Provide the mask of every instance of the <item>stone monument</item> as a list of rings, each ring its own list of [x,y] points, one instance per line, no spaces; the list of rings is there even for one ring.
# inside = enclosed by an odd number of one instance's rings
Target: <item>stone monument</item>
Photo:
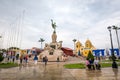
[[[60,62],[62,59],[63,51],[61,49],[62,45],[62,41],[57,42],[57,40],[56,27],[57,27],[55,21],[54,23],[52,19],[51,18],[51,23],[52,27],[54,30],[51,37],[52,41],[50,44],[46,43],[44,49],[45,50],[41,53],[40,54],[40,59],[42,60],[43,57],[46,56],[48,57],[48,61],[56,61],[59,56]]]

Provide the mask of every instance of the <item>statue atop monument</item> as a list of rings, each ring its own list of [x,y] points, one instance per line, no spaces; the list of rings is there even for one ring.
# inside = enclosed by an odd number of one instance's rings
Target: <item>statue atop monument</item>
[[[56,26],[57,28],[56,23],[57,22],[53,22],[52,18],[51,20],[52,24],[51,23],[53,30],[54,28],[54,34],[56,31]]]
[[[51,20],[52,24],[51,24],[53,29],[54,29],[52,36],[52,43],[56,43],[57,41],[56,28],[57,27],[55,22],[53,22],[52,18]]]

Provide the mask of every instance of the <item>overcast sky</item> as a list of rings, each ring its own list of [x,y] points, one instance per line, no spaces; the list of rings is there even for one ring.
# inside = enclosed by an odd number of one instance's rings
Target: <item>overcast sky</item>
[[[22,31],[23,32],[21,40],[21,49],[22,48],[40,47],[40,43],[38,42],[39,38],[41,38],[45,39],[45,43],[50,43],[51,41],[51,37],[53,30],[51,26],[51,19],[53,19],[56,23],[57,27],[56,32],[57,30],[57,41],[63,41],[63,47],[66,47],[73,48],[73,41],[72,41],[74,38],[78,40],[84,45],[84,44],[87,39],[91,40],[92,44],[97,48],[109,48],[110,46],[110,38],[109,33],[107,29],[108,26],[117,25],[115,26],[120,26],[120,0],[0,0],[0,34],[5,34],[4,41],[4,47],[7,47],[11,45],[7,45],[9,41],[9,37],[11,36],[10,32],[13,32],[12,35],[17,36],[17,32],[18,30],[20,35]],[[117,47],[116,35],[114,30],[112,30],[112,32],[114,47]],[[119,38],[120,36],[120,29],[118,32]],[[16,43],[20,41],[19,39],[15,44],[17,45],[18,44]],[[20,20],[23,22],[19,24]],[[17,28],[21,26],[22,24],[22,28]]]

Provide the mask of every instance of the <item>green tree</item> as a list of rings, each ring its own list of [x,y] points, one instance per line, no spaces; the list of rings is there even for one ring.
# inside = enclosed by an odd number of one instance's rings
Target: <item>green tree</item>
[[[0,49],[0,53],[6,52],[6,49]]]
[[[94,60],[94,57],[91,51],[89,51],[87,58],[88,59]]]
[[[17,47],[10,47],[8,49],[10,50],[12,49],[21,50]]]
[[[0,62],[2,62],[4,58],[0,52]]]

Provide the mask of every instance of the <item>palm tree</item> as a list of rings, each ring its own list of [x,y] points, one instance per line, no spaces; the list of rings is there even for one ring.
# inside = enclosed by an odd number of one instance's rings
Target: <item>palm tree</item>
[[[42,48],[42,44],[45,40],[43,38],[39,38],[41,39],[37,41],[40,42],[41,42],[41,50]]]
[[[78,40],[74,39],[73,38],[74,46],[74,51],[75,49],[75,42]]]
[[[111,32],[112,26],[108,26],[107,29],[109,30],[110,34],[111,47],[112,51],[111,50],[112,54],[111,58],[112,56],[112,62],[113,60],[112,64],[112,68],[118,68],[118,66],[115,60],[116,60],[116,58],[114,54],[113,44],[112,40],[112,36]]]
[[[120,46],[119,41],[117,29],[118,31],[120,28],[116,26],[113,25],[113,29],[115,30],[117,38],[118,46],[119,51],[120,50]]]

